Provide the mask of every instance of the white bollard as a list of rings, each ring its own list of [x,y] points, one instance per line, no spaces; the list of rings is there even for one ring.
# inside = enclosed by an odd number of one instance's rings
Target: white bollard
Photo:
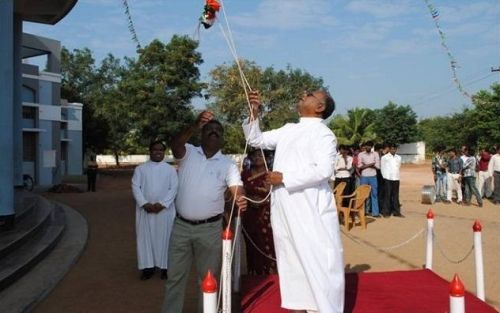
[[[450,313],[464,313],[465,311],[465,303],[464,299],[465,293],[465,289],[463,284],[460,280],[457,274],[455,274],[453,279],[451,283],[450,284]]]
[[[474,237],[474,245],[475,259],[476,281],[476,296],[483,301],[485,301],[484,273],[483,261],[482,244],[482,234],[481,236],[482,227],[479,221],[477,219],[473,225]]]
[[[221,279],[222,301],[222,313],[231,313],[231,255],[233,234],[231,230],[228,228],[222,232],[222,238],[223,242],[222,249],[222,264]]]
[[[426,251],[426,257],[425,268],[428,269],[432,269],[433,253],[433,229],[434,215],[431,208],[430,210],[429,208],[427,215],[427,230]]]
[[[242,242],[241,225],[241,218],[239,214],[235,219],[235,239],[234,243],[233,266],[233,288],[234,292],[240,292],[241,274],[241,246]]]
[[[203,294],[203,313],[217,313],[217,283],[210,270],[209,270],[206,275],[202,283],[201,287]]]

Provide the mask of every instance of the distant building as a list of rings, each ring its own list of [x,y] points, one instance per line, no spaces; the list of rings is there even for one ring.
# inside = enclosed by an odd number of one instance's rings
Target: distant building
[[[63,175],[82,175],[82,111],[83,105],[79,103],[69,103],[60,97],[61,82],[60,63],[60,54],[61,46],[59,41],[23,33],[22,93],[22,120],[23,142],[23,174],[29,174],[38,185],[51,185],[59,183]],[[47,54],[47,67],[42,72],[37,65],[27,64],[26,59]]]

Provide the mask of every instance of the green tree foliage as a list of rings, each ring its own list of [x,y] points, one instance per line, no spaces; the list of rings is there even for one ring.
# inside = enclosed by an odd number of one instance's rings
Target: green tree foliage
[[[377,140],[377,136],[375,132],[374,111],[363,108],[356,108],[348,111],[346,116],[338,115],[327,125],[332,129],[336,136],[339,144],[352,145],[356,144],[358,145],[370,140],[373,141]]]
[[[477,148],[489,148],[500,142],[500,125],[499,121],[500,111],[500,84],[494,84],[491,86],[492,92],[482,90],[472,97],[474,106],[451,116],[428,118],[420,121],[418,125],[419,131],[427,146],[432,150],[438,147],[457,148],[463,145],[466,145]]]
[[[272,129],[280,127],[289,122],[297,121],[298,117],[295,107],[300,97],[305,90],[313,90],[324,88],[322,79],[314,77],[308,73],[299,69],[294,69],[289,66],[283,70],[277,70],[272,67],[262,69],[253,62],[245,60],[240,60],[240,65],[252,89],[260,91],[263,105],[262,129]],[[243,153],[245,145],[245,141],[241,128],[241,123],[249,114],[248,104],[237,65],[234,63],[230,65],[226,64],[218,66],[210,72],[211,80],[208,87],[208,92],[211,102],[206,106],[215,113],[217,119],[223,122],[225,126],[225,141],[224,152],[229,153]]]
[[[500,143],[500,83],[496,83],[491,86],[491,92],[483,90],[477,93],[473,98],[474,108],[464,112],[466,121],[469,122],[468,130],[473,134],[476,140],[474,145],[481,148],[489,148]]]
[[[194,119],[190,102],[193,97],[200,96],[205,85],[199,82],[199,72],[198,67],[203,61],[200,54],[196,51],[197,43],[186,36],[180,36],[174,35],[169,43],[165,44],[158,40],[152,42],[141,51],[138,59],[127,59],[128,72],[120,85],[120,89],[124,94],[136,118],[131,126],[141,135],[143,145],[147,144],[154,139],[160,139],[170,141],[173,135]]]
[[[84,104],[82,113],[83,137],[84,150],[90,149],[96,152],[103,152],[108,143],[106,139],[108,130],[107,123],[95,114],[98,99],[100,94],[99,89],[99,85],[96,79],[96,70],[95,61],[90,50],[87,48],[70,51],[63,47],[61,53],[61,73],[62,77],[61,90],[61,97],[71,102],[78,102]]]
[[[374,131],[383,142],[398,144],[410,143],[418,140],[417,115],[408,105],[398,105],[390,101],[388,104],[381,109],[375,110]]]

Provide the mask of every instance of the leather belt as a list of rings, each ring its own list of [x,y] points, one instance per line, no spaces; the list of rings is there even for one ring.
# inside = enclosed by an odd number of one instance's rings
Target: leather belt
[[[188,223],[192,225],[200,225],[202,224],[215,222],[221,219],[223,215],[221,214],[205,219],[201,220],[190,220],[183,217],[177,213],[176,215],[178,219],[179,219],[184,222]]]

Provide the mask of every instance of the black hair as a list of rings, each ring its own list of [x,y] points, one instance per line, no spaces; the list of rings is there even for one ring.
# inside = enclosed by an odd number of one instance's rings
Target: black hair
[[[149,151],[152,151],[153,147],[158,144],[162,145],[164,151],[165,150],[167,149],[166,145],[163,141],[159,140],[156,140],[152,141],[149,145]]]
[[[323,119],[327,119],[330,115],[331,116],[335,109],[335,102],[331,95],[326,91],[324,91],[325,95],[325,104],[324,102],[325,107],[324,111],[322,113],[322,117]]]
[[[220,122],[217,120],[213,119],[209,121],[202,127],[202,131],[204,131],[205,127],[210,124],[216,124],[220,126],[223,132],[224,132],[224,128],[221,122]]]
[[[364,146],[368,146],[373,147],[374,145],[373,141],[367,141],[362,145]]]

